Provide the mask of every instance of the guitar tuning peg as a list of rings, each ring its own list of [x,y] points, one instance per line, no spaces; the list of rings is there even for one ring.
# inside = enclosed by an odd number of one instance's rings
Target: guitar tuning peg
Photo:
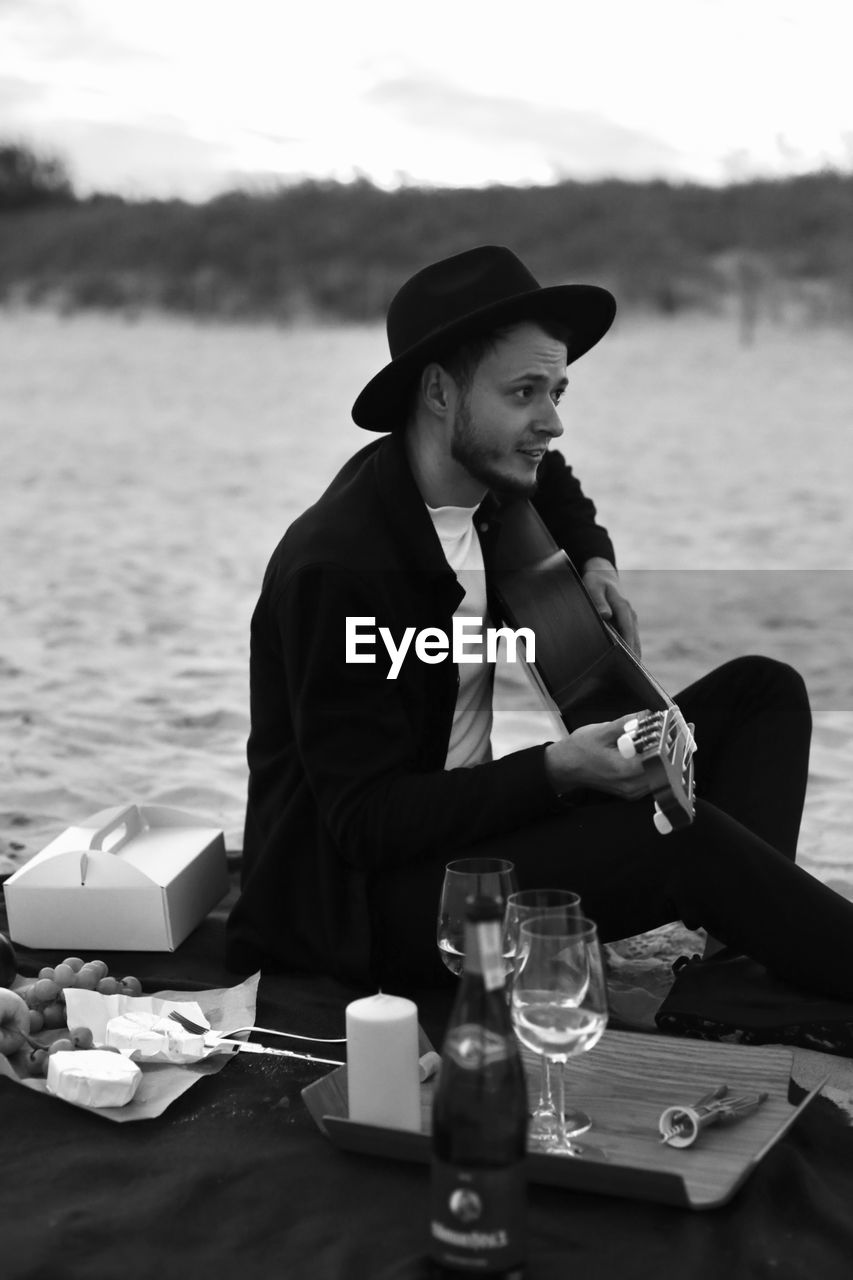
[[[673,829],[671,822],[660,808],[657,802],[655,802],[655,810],[653,818],[654,824],[659,833],[663,835],[671,833]]]
[[[620,754],[624,759],[628,760],[634,758],[637,753],[634,741],[630,733],[626,732],[619,737],[616,744]]]

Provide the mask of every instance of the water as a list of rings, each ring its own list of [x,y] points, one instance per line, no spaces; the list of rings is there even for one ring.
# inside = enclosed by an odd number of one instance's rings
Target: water
[[[441,937],[438,941],[438,950],[443,963],[454,976],[460,976],[463,970],[465,957],[464,953],[449,937]]]
[[[381,327],[284,330],[269,326],[202,325],[158,316],[131,323],[92,314],[71,319],[9,311],[0,315],[0,743],[4,763],[0,799],[0,870],[11,869],[68,826],[105,807],[133,800],[186,807],[224,828],[229,848],[240,848],[246,780],[248,626],[266,561],[290,520],[319,494],[338,465],[370,437],[350,423],[349,407],[364,382],[387,360]],[[853,466],[853,370],[850,335],[835,330],[766,330],[751,349],[738,346],[734,324],[707,320],[661,322],[627,318],[598,350],[574,367],[564,407],[565,447],[617,544],[624,582],[640,613],[646,664],[671,691],[733,653],[756,649],[793,661],[806,673],[816,712],[815,749],[802,845],[805,864],[841,888],[853,886],[853,855],[848,840],[853,744],[853,508],[848,493]],[[502,676],[495,733],[497,752],[554,734],[518,672]]]
[[[578,1055],[594,1047],[604,1032],[607,1022],[606,1014],[596,1011],[550,1001],[523,1003],[513,999],[513,1021],[517,1035],[523,1045],[538,1054],[544,1054],[556,1060]]]
[[[446,968],[455,976],[460,976],[464,968],[465,956],[464,951],[459,948],[464,941],[464,929],[458,937],[442,936],[438,938],[437,946],[440,957]],[[514,971],[514,951],[504,951],[502,955],[501,977],[505,979]]]

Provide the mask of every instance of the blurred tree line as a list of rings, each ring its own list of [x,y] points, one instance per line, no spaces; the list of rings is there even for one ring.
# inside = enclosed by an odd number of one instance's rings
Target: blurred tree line
[[[482,242],[507,243],[543,281],[589,280],[610,285],[622,304],[668,313],[736,307],[746,333],[760,312],[809,320],[853,319],[853,176],[829,171],[781,180],[756,180],[720,188],[611,180],[521,188],[433,189],[405,186],[387,192],[364,180],[348,183],[304,181],[266,192],[233,191],[198,205],[181,201],[127,201],[113,194],[76,198],[60,160],[39,158],[22,145],[0,143],[0,302],[55,305],[66,311],[86,307],[115,308],[130,312],[153,307],[212,316],[371,321],[381,317],[400,281],[427,262]]]
[[[24,145],[0,142],[0,212],[37,207],[47,204],[68,203],[74,199],[71,183],[64,165],[58,157],[38,155]]]

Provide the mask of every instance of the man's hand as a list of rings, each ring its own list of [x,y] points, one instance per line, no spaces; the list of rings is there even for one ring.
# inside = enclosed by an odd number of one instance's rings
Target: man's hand
[[[593,557],[585,563],[582,575],[585,586],[602,617],[612,624],[638,658],[641,653],[637,615],[620,590],[617,569],[603,557]]]
[[[24,1044],[26,1036],[29,1032],[30,1023],[28,1006],[19,994],[3,987],[0,991],[0,1054],[8,1056],[16,1052]]]
[[[650,794],[651,788],[646,774],[638,758],[625,759],[618,750],[617,742],[624,732],[625,723],[643,713],[637,712],[609,722],[591,724],[576,729],[566,738],[548,745],[545,751],[545,762],[549,779],[558,795],[577,788],[603,791],[628,800],[637,799]]]

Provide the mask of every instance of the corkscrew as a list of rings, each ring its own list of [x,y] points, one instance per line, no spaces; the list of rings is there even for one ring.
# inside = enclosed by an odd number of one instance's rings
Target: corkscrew
[[[704,1095],[693,1104],[667,1107],[661,1114],[658,1125],[662,1143],[681,1148],[689,1146],[695,1142],[702,1130],[716,1123],[732,1123],[754,1112],[770,1096],[766,1091],[750,1096],[730,1097],[728,1085],[724,1083]]]

